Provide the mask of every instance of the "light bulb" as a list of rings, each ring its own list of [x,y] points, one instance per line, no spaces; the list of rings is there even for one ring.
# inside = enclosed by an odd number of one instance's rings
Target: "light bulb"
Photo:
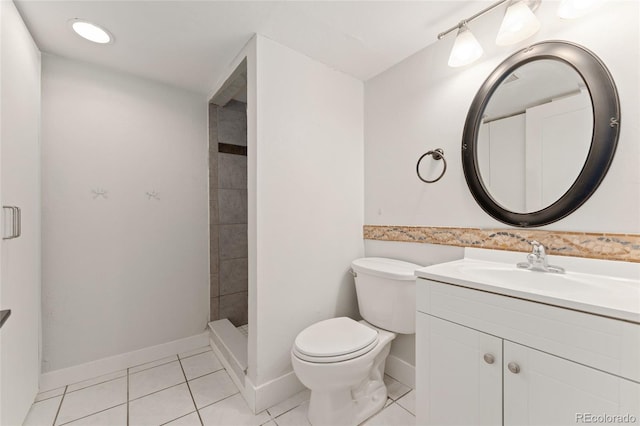
[[[511,4],[507,9],[498,33],[496,40],[496,44],[500,46],[504,46],[517,43],[533,35],[540,29],[541,25],[539,21],[529,7],[521,0]]]
[[[483,54],[483,49],[466,25],[462,25],[459,29],[447,64],[451,67],[460,67],[472,63]]]

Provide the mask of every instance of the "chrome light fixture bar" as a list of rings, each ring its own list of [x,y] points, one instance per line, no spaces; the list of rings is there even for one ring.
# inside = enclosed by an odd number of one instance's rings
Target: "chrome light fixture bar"
[[[464,20],[460,21],[460,23],[450,28],[445,31],[438,34],[437,39],[440,40],[445,36],[455,30],[457,30],[463,25],[483,15],[505,3],[511,0],[500,0],[495,3],[485,8],[468,18]]]
[[[499,46],[516,43],[534,34],[540,28],[540,24],[533,12],[539,7],[541,0],[500,0],[468,18],[461,21],[456,25],[437,35],[438,41],[454,30],[459,30],[449,60],[449,66],[456,67],[466,65],[476,60],[483,53],[480,45],[467,27],[468,23],[504,4],[509,2],[496,42]]]

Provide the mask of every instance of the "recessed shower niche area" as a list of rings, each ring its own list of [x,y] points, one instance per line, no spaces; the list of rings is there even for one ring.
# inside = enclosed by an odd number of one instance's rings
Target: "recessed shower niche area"
[[[213,339],[238,378],[244,377],[247,367],[248,305],[247,177],[246,60],[238,67],[212,99],[209,104],[209,206],[210,228],[210,324]]]

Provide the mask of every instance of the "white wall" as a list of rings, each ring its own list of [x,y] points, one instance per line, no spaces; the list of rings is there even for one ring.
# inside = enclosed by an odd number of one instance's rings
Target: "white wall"
[[[0,425],[22,424],[37,392],[40,369],[41,275],[40,202],[40,115],[41,104],[40,85],[40,53],[12,1],[2,0],[0,4],[0,167],[1,205],[19,206],[22,211],[22,234],[18,239],[1,240],[0,291],[0,310],[11,309],[12,313],[0,332]],[[10,226],[5,226],[2,235],[8,235],[11,231]],[[1,211],[3,218],[11,218],[11,214],[6,211]]]
[[[510,54],[527,45],[544,40],[566,40],[583,45],[601,58],[612,74],[619,91],[622,115],[619,145],[609,172],[595,194],[579,209],[566,218],[542,228],[554,230],[633,233],[640,231],[640,174],[637,163],[640,156],[639,101],[640,79],[639,58],[640,46],[638,1],[613,1],[581,19],[564,21],[556,16],[557,2],[544,1],[537,13],[543,27],[535,36],[520,44],[508,47],[496,47],[494,40],[503,12],[501,8],[473,22],[470,27],[485,50],[485,55],[474,64],[460,68],[449,68],[447,62],[455,32],[365,83],[365,224],[491,227],[507,227],[486,214],[475,202],[468,189],[463,175],[460,150],[464,121],[473,97],[491,71]],[[448,162],[448,169],[443,179],[435,184],[423,184],[415,175],[415,163],[422,153],[438,147],[443,148]]]
[[[526,45],[545,40],[566,40],[580,44],[591,50],[602,59],[612,73],[620,95],[622,115],[621,133],[617,152],[608,174],[595,194],[578,210],[566,218],[542,229],[575,231],[640,233],[640,172],[637,165],[640,154],[639,61],[640,57],[639,16],[640,3],[633,1],[615,1],[578,20],[562,21],[555,15],[558,2],[544,1],[537,14],[543,24],[540,33],[518,45],[502,48],[495,46],[494,39],[503,14],[502,8],[471,23],[471,28],[485,50],[485,55],[474,64],[461,68],[448,68],[447,63],[455,32],[365,83],[365,224],[476,227],[507,227],[489,216],[476,204],[467,187],[462,170],[460,149],[464,121],[472,100],[484,80],[499,63],[512,53]],[[425,264],[462,256],[462,249],[405,243],[383,242],[366,242],[366,256],[389,256]],[[443,147],[449,167],[443,179],[435,184],[423,184],[415,175],[415,162],[425,151]],[[405,338],[392,347],[392,354],[414,364],[413,346]]]
[[[249,375],[254,384],[260,385],[291,372],[290,350],[297,333],[309,325],[323,319],[344,315],[358,316],[353,279],[348,272],[352,260],[363,255],[362,225],[363,209],[363,83],[266,38],[257,36],[257,63],[248,62],[249,98],[249,140],[248,145],[250,246],[255,243],[255,251],[249,250],[250,275],[249,290],[250,298],[255,298],[255,307],[250,303],[250,334],[255,332],[257,365],[250,365]],[[252,133],[252,105],[256,101],[256,133]],[[253,100],[252,79],[255,71],[257,98]],[[255,230],[250,224],[255,219]]]
[[[207,102],[203,97],[172,87],[86,64],[47,55],[43,57],[42,89],[43,101],[43,338],[44,342],[43,371],[50,371],[194,335],[204,331],[208,317],[209,287],[208,267]],[[108,190],[106,199],[93,195],[92,190]],[[146,192],[157,191],[160,199],[149,199]]]

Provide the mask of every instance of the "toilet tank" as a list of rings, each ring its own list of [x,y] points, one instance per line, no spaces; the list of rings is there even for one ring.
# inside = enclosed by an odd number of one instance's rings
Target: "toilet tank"
[[[397,333],[408,334],[415,334],[415,315],[416,311],[415,292],[416,278],[413,271],[423,266],[394,259],[370,257],[353,260],[351,266],[354,276],[360,314],[364,320],[377,327]]]

